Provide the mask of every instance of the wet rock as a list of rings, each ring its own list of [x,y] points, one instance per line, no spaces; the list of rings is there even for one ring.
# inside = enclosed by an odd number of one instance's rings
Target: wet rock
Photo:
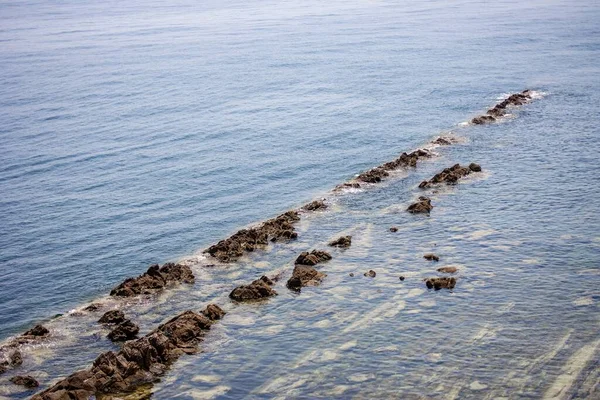
[[[327,206],[323,200],[316,200],[310,203],[309,203],[302,207],[303,210],[310,211],[314,211],[323,210],[327,208]]]
[[[306,252],[302,252],[297,258],[294,264],[299,264],[313,266],[319,263],[333,259],[332,256],[328,253],[324,251],[318,250],[314,250],[310,253]]]
[[[481,172],[482,170],[481,166],[475,163],[471,163],[469,166],[469,169],[474,172]]]
[[[295,265],[292,276],[287,282],[286,286],[291,290],[300,291],[301,288],[307,286],[315,286],[319,284],[326,275],[326,274],[320,272],[311,266],[298,264],[299,265]]]
[[[507,114],[506,106],[520,106],[528,102],[532,99],[531,91],[527,90],[520,93],[511,94],[508,98],[500,102],[493,107],[487,110],[486,115],[483,115],[473,118],[470,123],[477,124],[484,124],[493,122],[497,119]]]
[[[7,369],[8,363],[6,362],[0,362],[0,375],[5,373],[8,369],[8,367]]]
[[[201,313],[205,316],[212,321],[216,321],[221,319],[225,316],[226,312],[219,307],[218,305],[214,304],[209,304]]]
[[[398,228],[394,226],[389,228],[390,232],[397,232],[398,230]]]
[[[376,277],[376,272],[374,270],[370,270],[364,273],[365,278],[366,277],[370,277],[372,278]]]
[[[97,311],[102,308],[102,304],[98,303],[92,303],[83,309],[84,311],[93,312]]]
[[[437,277],[433,278],[429,278],[425,280],[425,285],[426,283],[427,288],[432,289],[439,290],[444,288],[449,289],[454,289],[456,282],[456,278],[452,277]]]
[[[431,201],[428,197],[422,196],[420,198],[419,196],[419,201],[410,205],[407,209],[408,212],[413,213],[430,213],[430,212],[433,208]]]
[[[131,321],[132,320],[127,319],[116,326],[107,336],[111,341],[116,342],[131,340],[136,338],[139,331],[139,327]]]
[[[433,261],[439,261],[439,257],[436,255],[432,253],[427,253],[429,254],[426,254],[422,257],[425,258],[426,260]]]
[[[9,364],[14,367],[22,365],[23,361],[21,352],[19,350],[15,350],[9,357]]]
[[[330,246],[334,247],[347,248],[351,246],[351,242],[352,236],[347,235],[349,236],[343,236],[329,243],[329,247]]]
[[[362,173],[356,178],[359,180],[368,183],[376,183],[381,182],[382,178],[389,176],[389,173],[385,169],[380,167],[377,167]]]
[[[350,277],[354,277],[355,276],[354,273],[349,273],[349,274]]]
[[[400,276],[399,279],[400,281],[404,281],[405,279],[405,277],[404,276]]]
[[[430,143],[434,144],[446,146],[451,145],[456,142],[456,139],[455,139],[451,137],[439,137],[434,140]]]
[[[273,283],[270,279],[264,276],[254,281],[248,285],[243,285],[234,289],[229,296],[232,299],[236,301],[242,301],[255,300],[270,297],[278,294],[277,292],[270,287]]]
[[[15,376],[11,378],[10,377],[10,382],[14,383],[12,384],[23,386],[30,389],[35,388],[39,386],[39,384],[37,380],[30,376]]]
[[[457,272],[459,268],[451,266],[446,266],[448,267],[442,267],[437,269],[438,272],[447,273],[448,273],[452,274]]]
[[[125,321],[126,320],[125,316],[123,312],[119,310],[111,310],[107,312],[98,320],[99,323],[110,324],[118,324]]]
[[[22,336],[27,337],[45,337],[49,334],[49,330],[43,326],[41,325],[36,325],[35,327],[25,332]]]
[[[154,382],[163,374],[167,367],[182,355],[194,353],[198,344],[214,322],[203,315],[189,310],[164,323],[147,335],[139,339],[127,342],[118,353],[110,351],[102,354],[96,359],[90,369],[76,372],[68,377],[63,379],[48,389],[32,397],[32,400],[77,399],[85,400],[92,396],[130,393],[139,387]]]
[[[135,278],[129,278],[111,291],[109,295],[120,297],[129,297],[144,294],[151,294],[163,290],[168,284],[182,283],[186,283],[190,284],[194,283],[194,275],[189,267],[181,264],[168,263],[160,267],[157,264],[150,266],[147,272]]]
[[[294,230],[293,224],[300,219],[297,211],[289,211],[273,219],[268,220],[259,226],[252,228],[240,230],[227,239],[221,241],[204,251],[222,262],[233,262],[246,253],[251,252],[259,248],[263,248],[268,245],[269,241],[291,240],[297,238],[297,234]]]
[[[426,188],[430,187],[435,184],[445,183],[448,184],[456,184],[458,180],[474,172],[480,172],[481,168],[478,164],[472,163],[467,167],[464,167],[459,164],[455,164],[454,166],[445,169],[441,172],[433,176],[431,180],[421,182],[418,188]]]
[[[505,105],[504,107],[500,106],[501,107],[496,106],[495,107],[488,110],[487,109],[487,114],[495,118],[498,118],[503,116],[506,114]]]
[[[471,121],[472,124],[480,125],[483,124],[491,123],[496,121],[496,118],[490,115],[483,115],[473,118]]]

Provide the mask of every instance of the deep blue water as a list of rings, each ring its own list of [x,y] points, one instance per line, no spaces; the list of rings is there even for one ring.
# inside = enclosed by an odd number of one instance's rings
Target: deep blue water
[[[0,340],[103,295],[124,278],[142,273],[151,263],[175,260],[195,253],[245,225],[265,219],[319,197],[362,170],[396,157],[477,114],[506,94],[532,87],[547,95],[522,111],[516,120],[490,127],[468,127],[469,146],[453,148],[451,158],[493,166],[492,175],[479,190],[488,195],[488,212],[465,213],[463,221],[445,220],[447,226],[487,224],[511,233],[511,239],[528,243],[514,259],[561,259],[564,276],[536,269],[531,282],[572,280],[578,270],[598,270],[600,234],[600,184],[597,178],[600,89],[600,5],[592,1],[410,1],[304,1],[115,2],[56,1],[0,1]],[[598,273],[584,276],[582,297],[591,296],[594,319],[581,324],[588,334],[597,325]],[[557,245],[549,235],[558,232],[578,238],[566,245]],[[382,198],[409,196],[409,185],[397,192],[381,189]],[[248,394],[242,379],[232,392],[232,398]],[[531,295],[526,289],[510,292],[516,298]],[[492,260],[510,260],[510,252]]]

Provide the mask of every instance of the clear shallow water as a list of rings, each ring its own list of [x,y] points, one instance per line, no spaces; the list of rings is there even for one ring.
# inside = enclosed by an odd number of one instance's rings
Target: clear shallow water
[[[238,264],[208,270],[196,265],[197,285],[123,306],[146,333],[166,318],[187,308],[200,309],[207,301],[226,305],[230,315],[209,336],[202,355],[182,358],[154,390],[157,397],[200,398],[208,393],[226,398],[319,397],[474,397],[541,397],[590,351],[592,360],[570,394],[583,393],[597,375],[600,232],[597,171],[598,71],[600,8],[591,3],[490,4],[477,2],[396,4],[386,2],[176,4],[66,4],[2,3],[0,10],[1,193],[0,335],[4,338],[105,294],[123,278],[141,273],[150,263],[185,258],[246,224],[262,220],[324,194],[335,203],[331,210],[302,220],[299,242],[272,248]],[[528,87],[545,91],[548,96],[521,109],[516,119],[491,126],[456,128],[465,143],[440,150],[440,156],[404,176],[363,192],[331,197],[327,190],[358,172],[422,144],[495,103],[499,95]],[[52,342],[27,351],[22,372],[30,372],[44,384],[88,365],[101,352],[112,348],[92,315],[70,315],[47,323],[56,333]],[[225,297],[233,287],[274,269],[290,270],[294,256],[348,230],[353,236],[353,246],[320,268],[329,276],[319,288],[305,289],[299,297],[280,287],[279,296],[261,305],[233,306]],[[486,174],[433,196],[435,208],[429,219],[403,213],[421,180],[454,163],[480,162]],[[421,280],[446,263],[462,267],[455,292],[425,292]],[[1,378],[2,396],[27,397],[6,383],[9,373]],[[442,262],[433,266],[420,258],[429,250],[440,254]],[[379,272],[374,281],[361,277],[368,268]],[[401,227],[397,234],[387,232],[390,225]]]

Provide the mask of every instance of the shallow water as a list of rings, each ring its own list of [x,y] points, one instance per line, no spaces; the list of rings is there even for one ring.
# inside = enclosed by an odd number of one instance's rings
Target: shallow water
[[[106,308],[121,307],[147,333],[171,315],[216,301],[230,313],[210,331],[199,355],[182,357],[152,390],[157,398],[391,398],[491,398],[590,397],[598,378],[599,331],[600,185],[593,174],[598,168],[598,72],[600,7],[592,3],[547,2],[490,4],[472,1],[402,4],[353,1],[320,3],[153,4],[3,3],[0,7],[0,79],[1,201],[0,337],[5,338],[104,295],[124,277],[140,274],[149,263],[185,259],[244,225],[270,217],[321,195],[332,204],[327,211],[304,216],[298,227],[299,241],[273,246],[235,264],[207,269],[201,256],[193,266],[197,284],[125,303],[106,299]],[[116,348],[95,321],[100,314],[74,312],[45,323],[54,332],[51,341],[23,350],[25,363],[18,373],[32,373],[44,386],[87,365],[101,352]],[[279,296],[259,304],[235,305],[226,300],[231,288],[278,269],[290,273],[297,253],[324,245],[342,233],[354,236],[351,249],[333,251],[333,260],[318,268],[329,275],[322,284],[296,295],[278,283]],[[440,155],[369,189],[333,194],[330,189],[362,170],[391,159],[451,129],[463,141],[458,145],[436,148]],[[446,166],[476,161],[485,171],[431,194],[435,208],[429,217],[406,214],[403,209],[422,192],[416,186]],[[500,123],[488,126],[460,125],[508,93],[528,87],[546,94]],[[421,281],[446,264],[459,267],[457,286],[453,291],[427,291]],[[31,394],[7,383],[9,373],[0,377],[0,396],[24,398]],[[422,260],[422,254],[434,251],[442,260],[435,264]],[[361,275],[371,268],[378,273],[373,280]]]

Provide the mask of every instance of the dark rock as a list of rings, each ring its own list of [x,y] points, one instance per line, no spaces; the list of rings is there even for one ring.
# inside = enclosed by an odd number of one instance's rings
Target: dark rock
[[[437,269],[438,272],[447,273],[448,273],[452,274],[457,272],[459,268],[451,266],[446,266],[448,267],[442,267]]]
[[[22,336],[45,337],[49,334],[49,330],[43,326],[41,325],[36,325],[35,327],[25,332]]]
[[[347,235],[349,236],[343,236],[329,243],[329,247],[330,246],[334,247],[347,248],[351,246],[351,242],[352,236]]]
[[[7,363],[3,362],[0,362],[0,375],[5,373],[8,369],[7,367]]]
[[[19,350],[15,350],[9,357],[9,364],[14,367],[22,365],[23,361],[21,352]]]
[[[376,277],[376,272],[374,270],[370,270],[366,272],[365,271],[364,276],[373,278]]]
[[[264,276],[254,281],[249,285],[243,285],[234,289],[230,294],[229,297],[234,300],[239,301],[244,301],[260,299],[277,295],[277,292],[271,288],[272,282],[266,277]]]
[[[355,276],[354,273],[349,273],[349,274],[350,277],[354,277]]]
[[[125,316],[123,312],[119,310],[111,310],[107,312],[98,320],[99,323],[112,324],[118,324],[126,320]]]
[[[434,140],[430,143],[434,144],[447,146],[448,145],[452,145],[455,141],[455,139],[448,137],[439,137]]]
[[[116,342],[131,340],[136,338],[139,331],[139,327],[131,321],[127,319],[116,326],[107,336],[111,341]]]
[[[314,250],[310,253],[306,252],[302,252],[296,259],[295,264],[299,264],[313,266],[319,263],[332,259],[331,255],[324,251],[318,250]]]
[[[10,382],[17,385],[23,386],[30,389],[35,388],[39,386],[39,384],[37,380],[30,376],[15,376],[11,378],[10,377]]]
[[[469,169],[474,172],[481,172],[482,170],[481,166],[475,163],[471,163],[469,166]]]
[[[404,281],[405,279],[405,277],[404,276],[400,276],[399,279],[400,281]]]
[[[205,309],[201,311],[202,314],[212,321],[216,321],[221,319],[225,316],[226,312],[219,307],[218,305],[214,304],[209,304]]]
[[[471,123],[478,125],[490,123],[491,123],[495,121],[497,119],[490,115],[483,115],[476,117],[471,120]]]
[[[437,174],[430,180],[421,182],[418,188],[426,188],[430,187],[435,184],[443,183],[450,184],[456,184],[460,178],[468,175],[473,172],[480,172],[481,168],[478,164],[472,163],[467,167],[463,167],[459,164],[455,164],[454,166],[445,169],[441,172]]]
[[[380,167],[377,167],[362,173],[356,178],[359,180],[368,183],[377,183],[381,181],[385,177],[389,176],[389,173],[385,169]]]
[[[436,255],[432,253],[427,253],[429,254],[426,254],[422,257],[425,258],[426,260],[433,261],[439,261],[439,257]]]
[[[309,211],[313,211],[322,210],[327,208],[327,206],[323,200],[316,200],[310,203],[309,203],[302,207],[303,210]]]
[[[504,116],[506,113],[505,107],[499,107],[495,106],[495,107],[488,110],[487,113],[489,115],[495,118],[498,118]]]
[[[291,290],[300,291],[301,288],[307,286],[314,286],[319,284],[326,275],[326,274],[320,272],[311,266],[298,264],[299,265],[295,265],[292,276],[288,281],[286,286]]]
[[[190,268],[185,265],[171,263],[167,263],[160,267],[157,264],[150,266],[147,272],[135,278],[129,278],[111,291],[110,296],[129,297],[144,294],[151,294],[163,290],[167,285],[175,283],[186,283],[190,284],[194,283],[194,276]]]
[[[389,230],[391,232],[397,232],[398,230],[398,228],[394,226],[392,227],[390,227]]]
[[[433,208],[431,201],[428,197],[422,196],[420,198],[419,196],[419,201],[410,205],[407,209],[408,212],[413,213],[429,213]]]
[[[439,290],[443,288],[452,289],[455,287],[456,282],[456,278],[452,277],[443,277],[439,278],[438,277],[434,278],[429,278],[425,280],[425,285],[426,283],[427,288],[432,289]]]
[[[252,228],[240,230],[227,239],[221,241],[204,251],[222,262],[232,262],[236,260],[247,252],[251,252],[259,248],[267,246],[270,241],[289,240],[296,239],[297,235],[292,224],[300,219],[297,211],[289,211],[273,219],[268,220],[259,226]]]
[[[84,311],[93,312],[97,311],[102,308],[102,304],[98,303],[92,303],[83,309]]]

